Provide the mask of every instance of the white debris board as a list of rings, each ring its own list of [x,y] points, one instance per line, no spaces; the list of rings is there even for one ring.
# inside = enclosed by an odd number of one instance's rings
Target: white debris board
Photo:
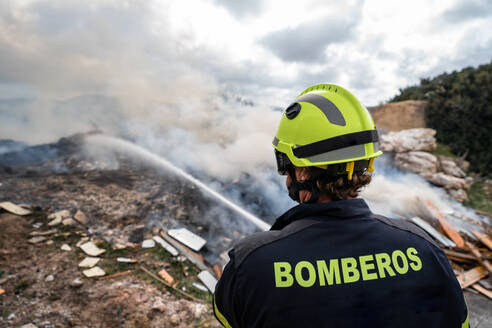
[[[11,202],[7,201],[0,203],[0,208],[2,208],[10,213],[22,216],[27,215],[32,213],[31,211],[23,208]]]
[[[216,292],[215,291],[215,287],[217,283],[217,279],[208,271],[204,270],[198,274],[198,277],[202,282],[209,290],[212,293]]]
[[[159,236],[154,236],[153,239],[156,242],[160,245],[173,256],[175,256],[179,255],[179,254],[178,250],[171,245]]]
[[[171,229],[167,232],[169,236],[170,236],[188,247],[195,251],[199,251],[206,243],[206,240],[190,231],[188,229],[182,228],[180,229]]]

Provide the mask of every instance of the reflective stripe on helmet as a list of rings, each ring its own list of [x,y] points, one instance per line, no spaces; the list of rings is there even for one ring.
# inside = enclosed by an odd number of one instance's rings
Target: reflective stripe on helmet
[[[352,146],[365,144],[367,143],[376,142],[379,140],[377,130],[367,130],[343,135],[319,141],[306,145],[301,146],[293,149],[293,153],[296,157],[303,158],[325,153],[335,150]]]
[[[312,162],[318,162],[337,161],[342,160],[348,158],[359,158],[365,156],[365,147],[362,143],[361,145],[357,145],[343,148],[332,151],[319,154],[312,156],[306,158]]]
[[[315,94],[306,94],[301,96],[296,99],[297,102],[307,102],[319,108],[324,114],[330,123],[342,126],[346,126],[346,122],[341,112],[335,104],[325,97]]]

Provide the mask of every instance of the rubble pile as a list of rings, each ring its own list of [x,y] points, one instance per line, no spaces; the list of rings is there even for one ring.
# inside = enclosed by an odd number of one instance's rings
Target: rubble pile
[[[380,147],[382,151],[394,153],[394,164],[399,168],[413,172],[423,177],[428,181],[436,186],[443,187],[452,198],[460,202],[467,200],[467,195],[466,190],[470,188],[473,182],[473,178],[467,176],[466,173],[469,167],[469,163],[462,159],[458,158],[452,158],[441,155],[436,155],[432,153],[436,148],[437,145],[435,137],[436,131],[429,128],[416,128],[394,132],[389,132],[380,136]]]
[[[0,270],[0,304],[4,315],[0,319],[0,326],[16,326],[25,325],[31,327],[64,326],[110,326],[185,327],[201,324],[206,327],[219,327],[212,314],[209,296],[222,272],[208,266],[201,255],[187,246],[196,248],[198,240],[200,244],[199,250],[205,246],[202,238],[184,228],[171,232],[156,228],[144,233],[145,240],[140,244],[110,244],[91,232],[91,228],[78,221],[66,226],[60,218],[80,215],[80,211],[72,212],[65,209],[48,214],[35,207],[0,201],[0,258],[4,264]],[[160,240],[168,246],[148,242],[154,239]],[[30,259],[29,263],[21,260],[27,253]],[[179,241],[171,236],[179,236]],[[44,259],[48,253],[49,260]]]

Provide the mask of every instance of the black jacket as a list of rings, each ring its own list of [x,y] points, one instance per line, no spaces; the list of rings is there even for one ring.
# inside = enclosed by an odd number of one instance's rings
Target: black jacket
[[[214,313],[225,327],[442,327],[451,328],[468,327],[468,313],[461,289],[443,252],[424,231],[407,221],[390,219],[371,213],[364,200],[356,199],[336,202],[298,205],[277,219],[270,231],[254,234],[241,240],[229,253],[230,259],[217,285],[214,297]]]

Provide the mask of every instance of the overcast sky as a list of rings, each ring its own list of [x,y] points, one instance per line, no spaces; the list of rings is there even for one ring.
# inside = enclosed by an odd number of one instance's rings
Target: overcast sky
[[[299,93],[312,84],[326,82],[339,84],[349,89],[367,106],[386,101],[397,93],[398,89],[418,82],[420,78],[490,62],[492,58],[492,0],[409,1],[315,1],[246,1],[232,0],[143,1],[74,1],[60,0],[38,1],[17,1],[1,0],[0,8],[0,99],[23,97],[62,99],[83,94],[132,95],[140,100],[161,101],[159,94],[170,94],[177,89],[187,88],[193,92],[226,92],[270,106],[285,106]]]

